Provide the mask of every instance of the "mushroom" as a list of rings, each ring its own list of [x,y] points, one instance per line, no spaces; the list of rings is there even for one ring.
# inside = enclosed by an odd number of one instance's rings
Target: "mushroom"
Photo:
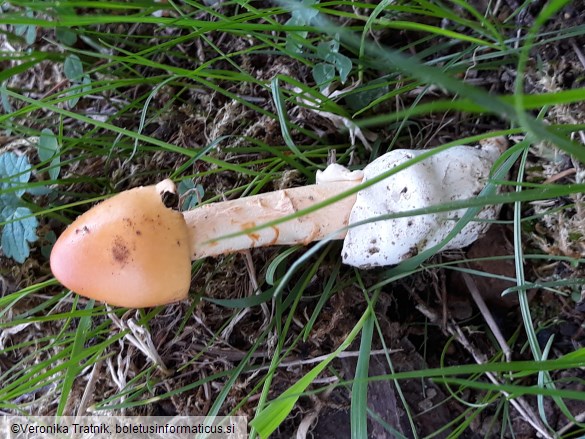
[[[476,196],[486,183],[491,167],[506,145],[504,138],[495,138],[479,147],[457,146],[437,153],[360,191],[312,212],[274,225],[247,232],[251,229],[296,213],[350,190],[422,153],[414,150],[394,150],[380,157],[360,171],[350,171],[335,163],[316,175],[317,184],[267,193],[229,201],[207,204],[182,213],[167,206],[166,201],[176,197],[176,188],[169,179],[156,185],[136,188],[121,193],[97,205],[76,219],[61,235],[52,250],[50,261],[53,274],[66,287],[82,295],[114,305],[136,308],[172,303],[186,298],[190,284],[191,260],[224,254],[260,246],[305,244],[326,238],[345,239],[342,254],[345,263],[362,268],[399,263],[410,255],[435,245],[451,231],[456,219],[462,212],[451,212],[372,222],[352,227],[354,223],[388,213],[405,211]],[[460,248],[468,245],[481,235],[488,223],[469,223],[445,248]],[[479,214],[482,219],[494,219],[498,213],[498,208],[489,205]]]
[[[166,206],[163,199],[177,192],[171,180],[165,180],[156,185],[136,188],[120,193],[90,209],[75,220],[62,234],[53,247],[50,258],[51,269],[56,278],[68,288],[82,295],[114,305],[134,308],[147,307],[175,302],[186,298],[190,286],[191,260],[269,245],[291,245],[319,240],[345,227],[356,196],[347,197],[307,215],[270,227],[224,240],[217,239],[225,235],[234,234],[295,213],[339,194],[361,183],[362,171],[349,172],[338,164],[319,175],[318,184],[272,192],[255,196],[201,206],[193,210],[181,213]],[[336,237],[342,239],[345,233],[340,232]]]
[[[180,300],[186,297],[190,282],[190,259],[189,230],[182,216],[179,212],[166,207],[161,196],[175,189],[171,180],[165,180],[157,185],[135,188],[121,193],[97,205],[76,219],[59,238],[52,249],[50,260],[51,269],[56,278],[68,288],[82,295],[115,305],[130,307],[147,307]]]

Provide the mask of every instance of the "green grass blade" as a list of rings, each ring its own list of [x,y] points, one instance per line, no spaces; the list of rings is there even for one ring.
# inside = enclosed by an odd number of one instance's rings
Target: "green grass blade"
[[[75,381],[79,374],[81,365],[73,363],[72,362],[65,372],[62,386],[61,395],[57,409],[57,416],[63,416],[66,408],[67,402]],[[91,327],[92,317],[91,315],[85,315],[79,319],[79,323],[75,333],[75,338],[71,350],[71,357],[74,357],[78,355],[83,351],[87,337]],[[89,300],[85,308],[85,311],[91,311],[94,306],[94,300]],[[76,304],[77,300],[73,302]]]
[[[362,329],[363,326],[370,315],[369,308],[362,316],[343,343],[331,354],[284,392],[275,400],[274,400],[250,422],[251,426],[256,430],[262,439],[268,438],[287,416],[294,407],[298,399],[307,388],[330,363],[342,352],[347,349]]]
[[[356,368],[355,376],[351,392],[351,406],[350,410],[351,430],[351,435],[352,439],[359,439],[368,437],[367,421],[368,419],[368,387],[369,365],[375,318],[370,308],[370,315],[364,323],[361,335],[361,340],[358,360]]]

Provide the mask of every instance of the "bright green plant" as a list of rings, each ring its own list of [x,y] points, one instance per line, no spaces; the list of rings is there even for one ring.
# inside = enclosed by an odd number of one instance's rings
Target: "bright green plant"
[[[192,180],[186,179],[181,181],[178,185],[178,190],[182,200],[181,208],[183,211],[193,209],[196,205],[200,203],[203,198],[205,192],[203,187],[200,183],[196,185]]]
[[[36,26],[32,25],[24,24],[14,25],[14,33],[18,36],[23,38],[27,45],[31,45],[35,40],[37,35]],[[32,18],[34,13],[28,8],[24,16]]]
[[[82,94],[88,93],[91,89],[91,80],[88,74],[84,72],[82,62],[78,56],[72,54],[65,59],[64,66],[64,71],[65,75],[71,84],[71,90],[68,91],[68,95],[72,98],[68,101],[68,105],[71,109],[77,104]]]
[[[1,237],[1,246],[5,255],[21,263],[29,256],[30,251],[29,244],[37,240],[36,230],[39,223],[32,212],[25,204],[21,198],[27,190],[22,188],[29,180],[31,176],[31,166],[26,156],[17,154],[13,152],[8,152],[0,155],[0,176],[3,180],[0,184],[0,219],[4,224]]]
[[[352,60],[339,52],[340,45],[338,39],[334,39],[329,41],[319,43],[317,47],[317,54],[318,58],[324,60],[313,67],[313,78],[320,87],[322,92],[333,80],[338,72],[341,83],[345,83],[352,68]]]
[[[301,2],[303,7],[296,8],[291,11],[291,18],[286,23],[286,25],[293,26],[308,26],[314,18],[318,15],[318,11],[310,7],[318,2],[318,0],[304,0]],[[286,42],[286,49],[290,52],[299,54],[303,53],[303,47],[309,31],[300,31],[298,32],[290,33]]]
[[[47,194],[50,190],[44,187],[36,187],[27,184],[32,176],[32,167],[26,155],[10,151],[0,155],[0,220],[3,224],[1,236],[1,248],[5,255],[22,264],[30,254],[29,244],[38,240],[37,232],[38,222],[29,204],[23,197],[27,193],[31,195]],[[50,129],[43,129],[37,143],[37,153],[42,162],[50,163],[47,169],[49,177],[53,180],[58,177],[60,170],[59,142]]]
[[[312,72],[313,78],[322,91],[333,81],[338,73],[341,82],[345,83],[352,68],[352,60],[339,52],[340,46],[339,39],[337,36],[331,40],[319,42],[316,49],[316,53],[309,55],[316,57],[319,62],[314,65]],[[318,3],[318,0],[304,0],[301,6],[291,11],[291,17],[286,24],[292,26],[309,26],[318,14],[318,10],[310,7]],[[287,50],[300,55],[307,52],[313,52],[314,48],[309,46],[310,43],[307,40],[308,32],[302,31],[290,33],[287,38],[286,45]]]

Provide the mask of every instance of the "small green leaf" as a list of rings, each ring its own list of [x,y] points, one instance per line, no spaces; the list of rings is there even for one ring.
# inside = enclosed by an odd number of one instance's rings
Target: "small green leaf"
[[[19,207],[5,206],[1,214],[4,217],[10,222],[4,225],[1,238],[1,246],[5,255],[12,258],[19,263],[23,263],[30,253],[29,242],[33,242],[37,240],[36,230],[38,225],[37,219],[33,216],[31,211],[25,207]]]
[[[41,161],[48,161],[54,157],[59,151],[59,146],[57,138],[51,129],[46,128],[41,131],[41,135],[37,144],[38,154]]]
[[[388,92],[389,88],[387,84],[387,80],[383,78],[379,78],[374,80],[355,90],[350,99],[346,99],[347,104],[352,110],[357,111],[371,104],[374,100],[379,98]],[[376,84],[380,84],[377,87]]]
[[[65,59],[64,66],[64,73],[67,78],[71,81],[75,82],[80,81],[83,74],[83,67],[79,57],[76,55],[70,55]]]
[[[339,50],[339,42],[336,40],[330,40],[332,41],[320,42],[317,48],[317,56],[323,60],[327,60],[333,54],[337,54]]]
[[[60,172],[60,157],[58,154],[51,162],[51,166],[48,171],[50,179],[55,181],[58,177]]]
[[[178,190],[179,194],[183,199],[181,207],[182,211],[193,209],[200,201],[204,195],[204,190],[203,186],[199,184],[195,185],[191,180],[186,179],[181,181],[178,185]]]
[[[25,36],[25,40],[28,45],[31,45],[35,42],[37,33],[36,28],[35,26],[29,25],[26,30]]]
[[[0,222],[7,222],[9,218],[13,213],[14,210],[21,205],[21,199],[12,193],[3,193],[0,197]],[[8,214],[8,217],[4,216]]]
[[[20,24],[15,24],[14,27],[14,34],[20,37],[23,37],[25,34],[27,30],[28,25]]]
[[[319,2],[316,0],[303,0],[299,5],[299,7],[292,12],[294,17],[303,20],[304,24],[309,24],[313,18],[314,18],[318,15],[319,11],[311,6]]]
[[[6,86],[3,81],[0,85],[0,108],[4,110],[4,113],[8,115],[13,112],[12,107],[8,98]],[[6,136],[10,136],[12,133],[12,123],[11,119],[6,119],[5,125],[4,132]]]
[[[67,104],[68,108],[74,108],[77,104],[80,98],[81,97],[77,94],[73,92],[68,92],[67,94],[72,96],[72,98],[67,101]]]
[[[302,26],[310,24],[311,20],[317,16],[319,12],[317,9],[310,7],[318,2],[318,0],[304,0],[301,2],[297,3],[297,7],[291,11],[291,17],[286,23],[287,25],[298,26]]]
[[[298,3],[296,8],[292,10],[291,17],[286,23],[287,26],[302,26],[309,25],[313,19],[318,15],[319,11],[311,7],[311,6],[319,2],[317,0],[304,0]],[[309,32],[298,31],[300,32],[293,32],[287,35],[286,42],[286,51],[299,54],[303,53],[304,46],[308,45],[305,40]],[[293,33],[297,38],[292,37]]]
[[[314,66],[312,74],[315,81],[322,91],[331,83],[335,76],[335,68],[333,65],[324,63],[319,63]]]
[[[12,107],[8,99],[8,97],[6,91],[6,86],[3,82],[0,86],[0,102],[6,114],[9,114],[13,112]]]
[[[81,93],[89,93],[91,90],[92,89],[91,84],[91,80],[89,75],[88,74],[84,74],[80,82],[81,85],[83,85],[85,86],[81,88]]]
[[[19,188],[13,192],[18,197],[22,196],[25,192],[24,184],[29,181],[31,174],[31,166],[26,156],[24,155],[18,155],[13,152],[8,152],[0,155],[0,177],[2,180],[0,183],[0,189],[3,193],[12,188]]]
[[[71,81],[72,85],[75,89],[70,89],[66,94],[72,98],[67,101],[68,108],[72,108],[76,106],[83,94],[88,93],[91,89],[91,80],[88,74],[83,74],[79,80]],[[81,85],[83,87],[77,87]]]
[[[339,73],[340,79],[342,83],[346,82],[350,72],[352,68],[352,63],[351,59],[344,55],[339,53],[336,53],[333,62]]]
[[[72,46],[76,43],[77,39],[77,34],[69,28],[62,27],[56,28],[56,36],[57,40],[63,44],[68,46]]]
[[[36,27],[32,25],[22,24],[18,24],[14,26],[14,30],[15,34],[19,36],[24,37],[26,44],[29,45],[33,44],[36,38]],[[34,16],[32,10],[28,9],[24,15],[28,18],[33,18]]]
[[[345,83],[352,68],[352,63],[351,59],[344,55],[339,53],[340,44],[338,40],[334,39],[334,40],[319,43],[317,47],[317,57],[324,61],[326,63],[333,64],[339,73],[340,79],[342,83]]]
[[[286,51],[294,53],[299,54],[303,53],[304,46],[307,44],[305,40],[308,34],[307,32],[294,32],[287,34],[286,41]],[[302,26],[306,25],[303,19],[293,15],[286,23],[287,26]],[[294,34],[297,38],[293,38]]]
[[[60,148],[57,138],[51,129],[46,128],[41,131],[41,135],[38,142],[37,147],[39,158],[44,162],[51,160],[49,170],[48,170],[50,178],[53,180],[57,179],[60,172],[60,156],[58,155]]]
[[[26,190],[27,193],[34,196],[44,196],[50,194],[53,190],[52,188],[47,185],[40,185],[36,186],[28,187]]]

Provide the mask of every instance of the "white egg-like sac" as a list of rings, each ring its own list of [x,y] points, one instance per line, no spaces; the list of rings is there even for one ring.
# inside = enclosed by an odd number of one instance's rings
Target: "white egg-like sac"
[[[350,225],[382,215],[404,212],[476,197],[486,185],[492,166],[507,145],[504,138],[496,138],[489,142],[484,142],[481,147],[458,146],[442,151],[414,164],[359,192],[349,218]],[[345,238],[342,251],[343,263],[361,268],[394,265],[436,245],[450,233],[459,218],[465,214],[466,208],[453,211],[380,220],[350,228]],[[462,248],[474,242],[488,227],[490,223],[482,220],[496,219],[500,206],[486,206],[477,216],[478,221],[470,221],[456,237],[444,246],[443,250]],[[421,150],[393,150],[375,160],[364,168],[364,181],[370,180],[426,152]]]

